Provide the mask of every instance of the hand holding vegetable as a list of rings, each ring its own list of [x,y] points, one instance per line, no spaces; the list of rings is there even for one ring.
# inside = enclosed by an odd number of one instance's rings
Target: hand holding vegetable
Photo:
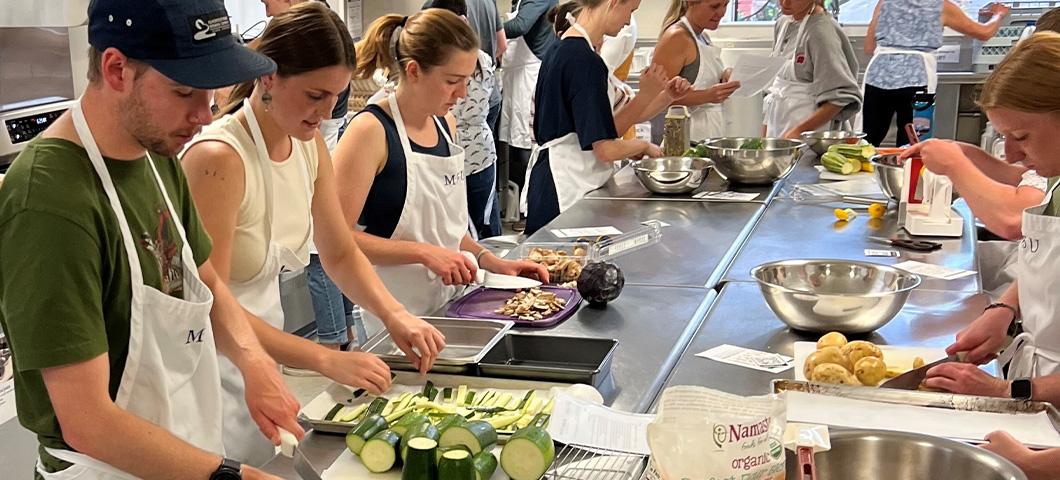
[[[327,350],[321,373],[338,383],[357,388],[361,388],[374,395],[380,395],[389,389],[391,384],[390,369],[384,362],[374,355],[368,353],[355,351],[351,352],[346,352]]]
[[[946,176],[958,175],[967,168],[975,168],[971,161],[964,153],[958,143],[950,140],[930,139],[923,142],[913,145],[902,153],[899,158],[903,160],[919,155],[923,161],[926,168],[936,174]]]

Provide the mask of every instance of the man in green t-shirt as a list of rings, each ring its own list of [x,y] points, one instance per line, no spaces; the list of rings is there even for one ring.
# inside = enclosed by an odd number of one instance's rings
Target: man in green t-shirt
[[[94,0],[89,7],[89,84],[80,102],[28,145],[11,166],[0,191],[0,326],[6,332],[14,356],[17,407],[20,423],[37,434],[41,446],[36,478],[113,478],[120,475],[147,478],[215,479],[272,477],[223,458],[217,351],[226,356],[243,372],[248,406],[264,435],[279,443],[278,427],[302,435],[295,418],[299,406],[284,385],[275,364],[258,343],[241,308],[207,261],[212,244],[199,220],[181,168],[174,157],[211,117],[212,89],[254,79],[275,71],[274,62],[236,43],[222,0]]]

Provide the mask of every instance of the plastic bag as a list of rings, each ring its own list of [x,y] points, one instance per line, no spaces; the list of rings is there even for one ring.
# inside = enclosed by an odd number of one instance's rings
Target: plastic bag
[[[678,386],[669,388],[663,392],[657,417],[648,427],[648,440],[653,458],[654,467],[663,480],[783,480],[785,476],[785,450],[782,442],[786,421],[786,403],[776,396],[743,397],[701,387]]]

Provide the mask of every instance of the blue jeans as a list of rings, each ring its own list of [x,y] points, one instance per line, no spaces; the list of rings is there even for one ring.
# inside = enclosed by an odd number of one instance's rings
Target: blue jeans
[[[306,270],[317,328],[318,342],[322,344],[339,345],[344,345],[352,341],[359,345],[364,343],[367,339],[361,316],[361,309],[348,300],[334,283],[326,274],[322,266],[318,255],[312,254]],[[354,327],[357,338],[350,339],[347,332],[348,327]]]
[[[501,235],[501,225],[499,204],[497,196],[496,183],[496,164],[494,164],[482,171],[471,175],[466,178],[468,208],[470,217],[477,233],[477,238],[482,239]]]

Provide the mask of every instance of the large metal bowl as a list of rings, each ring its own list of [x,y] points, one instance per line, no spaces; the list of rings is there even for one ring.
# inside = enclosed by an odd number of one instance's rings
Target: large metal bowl
[[[855,144],[867,135],[861,132],[854,132],[842,130],[828,130],[826,131],[811,131],[803,132],[800,136],[801,140],[815,153],[820,156],[827,152],[828,148],[833,145],[842,144]]]
[[[831,451],[816,453],[815,458],[818,480],[882,479],[891,480],[927,480],[950,479],[973,480],[1027,480],[1026,475],[1015,465],[998,455],[978,447],[939,437],[901,432],[861,429],[832,429],[830,433]],[[796,455],[789,451],[786,460],[787,479],[802,478]]]
[[[811,332],[824,332],[837,331],[847,334],[858,334],[874,331],[889,322],[903,307],[911,291],[922,283],[920,276],[884,265],[866,262],[842,260],[788,260],[768,263],[754,268],[751,273],[758,283],[766,302],[775,314],[792,329]]]
[[[693,157],[658,157],[632,161],[632,167],[637,177],[645,187],[653,193],[670,195],[687,193],[696,190],[707,177],[714,163],[709,159]]]
[[[871,162],[874,167],[874,176],[882,191],[894,202],[898,202],[901,194],[904,181],[904,170],[902,162],[899,160],[897,155],[890,154],[888,155],[877,155],[871,158]]]
[[[706,143],[708,154],[718,172],[732,182],[746,184],[770,184],[786,175],[798,160],[803,142],[792,140],[773,138],[762,139],[764,148],[757,150],[739,149],[744,143],[755,139],[748,137],[724,137],[711,140]]]

